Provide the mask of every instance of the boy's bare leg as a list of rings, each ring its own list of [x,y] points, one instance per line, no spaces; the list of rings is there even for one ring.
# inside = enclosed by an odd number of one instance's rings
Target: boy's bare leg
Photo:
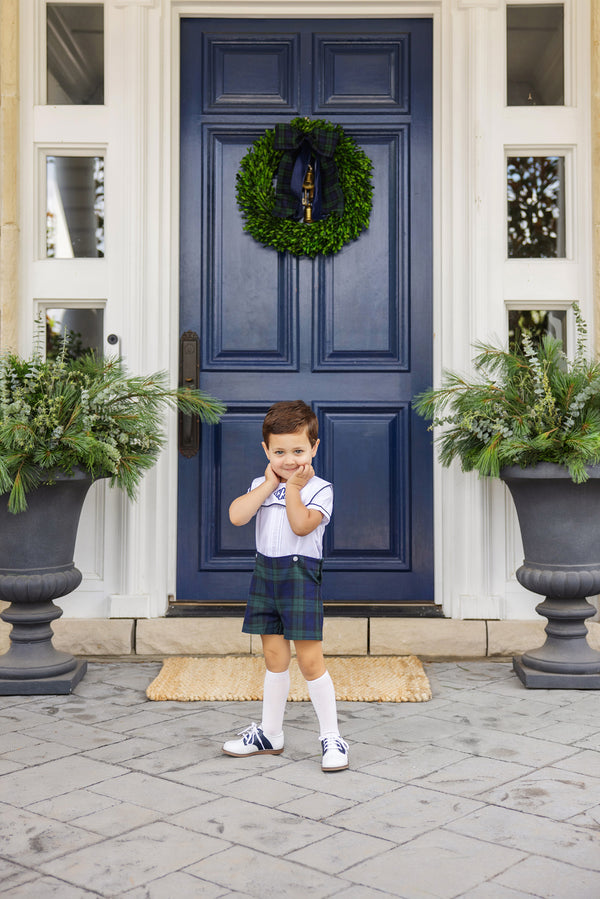
[[[326,670],[322,647],[322,641],[304,640],[302,641],[294,641],[298,664],[302,674],[307,681],[315,680],[325,674]]]
[[[271,634],[266,635],[261,635],[262,644],[266,667],[268,671],[275,673],[285,672],[289,667],[291,659],[291,654],[290,641],[285,638],[281,635]]]
[[[339,735],[336,700],[334,686],[324,661],[321,641],[295,641],[295,645],[299,667],[307,682],[310,697],[319,722],[321,743],[323,752],[322,767],[323,771],[340,771],[348,768],[348,745]]]

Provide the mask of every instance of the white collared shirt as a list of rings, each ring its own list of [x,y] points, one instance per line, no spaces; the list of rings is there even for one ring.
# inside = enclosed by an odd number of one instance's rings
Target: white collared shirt
[[[322,513],[323,517],[319,525],[307,536],[298,536],[292,530],[287,517],[285,501],[286,484],[282,482],[259,509],[256,516],[256,549],[261,554],[270,557],[279,557],[296,554],[318,559],[322,558],[323,553],[322,549],[324,530],[330,519],[333,506],[333,488],[330,483],[314,475],[300,491],[301,500],[308,509],[314,509]],[[265,481],[264,476],[253,480],[250,490],[254,489]]]

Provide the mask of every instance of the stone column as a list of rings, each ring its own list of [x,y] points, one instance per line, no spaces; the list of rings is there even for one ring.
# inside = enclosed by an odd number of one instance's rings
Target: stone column
[[[17,349],[18,335],[17,331],[19,292],[18,158],[19,148],[19,55],[18,0],[0,0],[0,309],[0,348]]]

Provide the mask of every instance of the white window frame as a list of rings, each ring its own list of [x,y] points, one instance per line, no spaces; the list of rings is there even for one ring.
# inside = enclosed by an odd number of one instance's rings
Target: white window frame
[[[572,355],[575,350],[575,324],[572,309],[573,301],[578,303],[588,323],[589,334],[593,333],[594,310],[593,297],[591,202],[589,187],[591,180],[591,83],[589,27],[591,17],[589,0],[564,0],[564,26],[565,106],[504,106],[501,137],[504,153],[504,201],[506,209],[506,161],[509,156],[565,155],[565,203],[566,257],[547,259],[509,259],[507,255],[507,228],[504,229],[503,302],[505,323],[503,334],[508,334],[508,309],[559,309],[567,311],[567,352]],[[514,506],[505,487],[494,484],[493,491],[497,524],[496,536],[501,535],[504,548],[504,564],[495,566],[495,584],[499,596],[498,611],[501,618],[538,618],[535,608],[539,599],[516,582],[515,572],[522,562],[523,550]],[[548,0],[511,0],[506,5],[547,5]],[[503,28],[506,34],[506,15]],[[506,85],[506,67],[503,78]]]
[[[46,6],[50,3],[57,2],[57,0],[41,0],[43,8],[42,13],[38,18],[38,26],[36,30],[37,48],[36,57],[39,62],[35,99],[36,105],[47,106],[47,29]],[[104,85],[104,106],[107,106],[107,62],[106,39],[107,7],[109,0],[58,0],[60,5],[74,5],[78,6],[91,5],[104,5],[104,70],[105,74]],[[88,107],[76,107],[83,110]],[[92,105],[91,109],[99,108]]]
[[[104,166],[105,189],[104,194],[104,242],[105,248],[103,257],[80,257],[68,261],[92,260],[99,263],[105,259],[109,250],[107,246],[107,237],[110,225],[110,207],[107,214],[106,185],[107,173],[110,169],[107,145],[84,145],[80,143],[69,145],[62,144],[58,147],[54,146],[36,145],[38,157],[37,176],[37,218],[38,224],[37,235],[34,228],[33,237],[36,245],[34,249],[34,257],[39,261],[50,261],[55,264],[66,260],[59,258],[47,258],[45,222],[47,209],[47,160],[48,156],[59,157],[103,158]],[[66,279],[67,273],[60,272],[62,276]]]

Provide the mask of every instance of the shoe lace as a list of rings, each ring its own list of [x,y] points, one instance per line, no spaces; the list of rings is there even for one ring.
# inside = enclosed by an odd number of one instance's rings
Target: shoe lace
[[[349,749],[348,743],[339,736],[326,736],[321,739],[324,754],[331,749],[336,749],[341,752],[345,753]]]
[[[238,736],[242,736],[242,741],[244,745],[248,745],[252,743],[255,737],[259,736],[259,731],[257,726],[255,722],[252,722],[250,726],[238,733]]]

